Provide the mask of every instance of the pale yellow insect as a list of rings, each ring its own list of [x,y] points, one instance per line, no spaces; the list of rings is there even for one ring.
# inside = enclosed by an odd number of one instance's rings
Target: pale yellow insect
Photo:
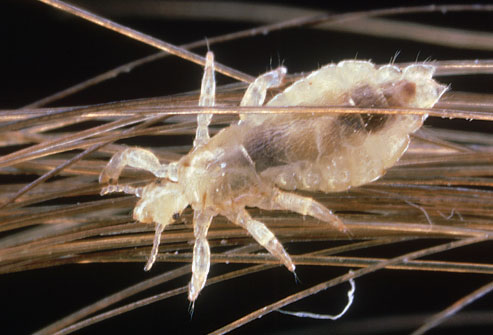
[[[100,183],[116,183],[125,165],[145,170],[154,174],[158,179],[142,188],[133,188],[129,186],[111,185],[104,187],[101,194],[120,191],[134,194],[141,198],[134,210],[134,219],[144,223],[156,223],[153,248],[145,269],[149,271],[156,259],[161,235],[166,226],[174,221],[173,217],[190,205],[194,211],[193,221],[195,240],[192,265],[192,277],[189,287],[189,301],[195,301],[205,284],[210,266],[210,249],[206,236],[214,215],[223,215],[234,223],[247,229],[254,239],[276,257],[292,272],[296,268],[289,255],[271,231],[262,223],[253,219],[244,207],[256,207],[269,210],[289,210],[327,222],[342,232],[347,232],[346,226],[329,210],[311,198],[284,191],[302,190],[332,192],[339,191],[370,182],[378,178],[402,156],[410,142],[409,135],[420,128],[426,115],[333,114],[315,115],[295,114],[242,114],[239,122],[224,129],[213,138],[209,138],[208,128],[212,115],[199,114],[194,149],[180,160],[169,164],[162,164],[151,151],[140,148],[129,148],[115,154],[100,175]],[[371,62],[351,60],[325,66],[293,84],[268,102],[266,106],[345,106],[387,108],[409,107],[414,108],[431,108],[447,88],[433,80],[434,67],[427,64],[414,64],[402,70],[392,65],[377,68]],[[257,78],[248,88],[241,102],[241,106],[262,106],[268,88],[281,85],[286,68],[280,67]],[[214,56],[209,51],[201,88],[199,106],[213,106],[215,97]]]

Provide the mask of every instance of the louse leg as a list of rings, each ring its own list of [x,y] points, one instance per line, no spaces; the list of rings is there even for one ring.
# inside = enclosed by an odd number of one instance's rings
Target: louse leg
[[[285,67],[280,67],[258,77],[254,82],[250,84],[241,101],[240,106],[261,106],[264,102],[268,88],[277,87],[281,85],[285,75],[286,75],[287,71]]]
[[[290,257],[282,245],[271,231],[261,222],[254,220],[245,209],[241,209],[235,216],[232,215],[228,216],[229,220],[245,228],[257,242],[270,252],[274,256],[278,258],[286,267],[290,271],[294,272],[295,266]]]
[[[192,277],[189,286],[189,293],[188,297],[189,301],[194,302],[197,298],[200,292],[204,286],[206,281],[210,266],[210,249],[209,244],[206,238],[207,233],[213,217],[213,215],[208,212],[201,210],[194,210],[194,222],[193,220],[194,229],[195,243],[193,251],[192,270]]]
[[[99,183],[107,183],[109,182],[116,183],[121,173],[125,166],[129,166],[140,169],[146,170],[152,173],[157,177],[162,178],[168,177],[168,165],[161,165],[158,159],[151,151],[140,148],[127,148],[114,155],[99,176]]]
[[[278,209],[288,210],[296,212],[302,215],[308,215],[320,220],[328,223],[335,227],[338,230],[349,235],[348,229],[340,219],[324,206],[311,198],[302,196],[292,193],[282,191],[278,189],[273,194],[273,195],[269,202],[262,203],[259,207],[265,209],[273,210]]]
[[[215,102],[215,90],[214,59],[214,54],[209,51],[206,56],[206,64],[204,70],[201,87],[201,92],[199,100],[199,106],[205,107],[209,106],[210,107],[214,106]],[[195,148],[201,146],[208,142],[210,138],[208,130],[208,127],[211,121],[213,114],[197,114],[197,126],[195,139],[193,144]]]

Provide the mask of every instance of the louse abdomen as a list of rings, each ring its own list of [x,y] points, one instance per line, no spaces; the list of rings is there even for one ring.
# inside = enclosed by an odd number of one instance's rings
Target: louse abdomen
[[[245,118],[241,125],[244,127],[244,145],[255,164],[256,170],[262,177],[270,180],[283,189],[292,190],[297,189],[329,192],[340,191],[370,182],[383,175],[387,169],[394,165],[408,147],[409,135],[421,127],[426,115],[354,114],[331,114],[315,116],[295,113],[291,115],[252,115]],[[292,85],[292,86],[272,99],[267,105],[274,106],[290,106],[295,105],[306,106],[335,105],[372,108],[394,108],[404,107],[431,108],[447,88],[432,79],[434,68],[428,65],[412,65],[402,71],[393,66],[385,66],[378,69],[371,63],[358,61],[345,61],[336,65],[332,64],[324,67]]]
[[[283,189],[291,190],[298,189],[329,192],[340,191],[375,180],[397,161],[406,149],[409,142],[409,132],[421,126],[423,117],[409,116],[392,116],[384,119],[383,124],[380,131],[355,130],[355,126],[347,123],[347,119],[329,115],[312,118],[307,118],[296,120],[286,124],[278,124],[275,130],[280,135],[269,138],[269,141],[263,141],[264,136],[251,137],[245,145],[253,160],[260,176],[268,179]],[[267,133],[259,128],[257,134]]]

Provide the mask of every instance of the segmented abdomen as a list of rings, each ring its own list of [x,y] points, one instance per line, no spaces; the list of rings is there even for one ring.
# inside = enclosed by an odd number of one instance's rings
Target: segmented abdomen
[[[266,115],[244,115],[237,131],[242,133],[243,144],[254,162],[257,172],[264,178],[268,178],[281,188],[288,189],[319,190],[327,192],[339,191],[372,181],[384,174],[385,170],[395,164],[405,151],[409,143],[409,134],[420,128],[426,116],[419,115],[335,114],[320,115],[292,114]],[[434,68],[428,65],[412,65],[402,71],[390,65],[377,69],[372,63],[361,61],[345,61],[338,64],[328,65],[297,82],[272,99],[267,105],[272,106],[344,106],[385,108],[400,107],[431,108],[447,88],[432,79]]]

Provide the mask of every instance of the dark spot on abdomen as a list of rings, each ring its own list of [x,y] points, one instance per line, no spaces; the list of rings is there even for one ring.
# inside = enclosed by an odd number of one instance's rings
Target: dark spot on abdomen
[[[366,114],[342,114],[338,119],[339,124],[344,128],[344,133],[349,134],[363,131],[366,132],[375,132],[382,129],[391,117],[390,115],[382,114]],[[368,85],[363,85],[356,88],[351,92],[349,101],[354,107],[371,108],[385,108],[389,107],[388,102],[380,87],[375,87]]]
[[[416,93],[416,83],[405,80],[402,80],[395,83],[391,83],[383,87],[383,93],[389,107],[404,107],[409,105],[411,101],[415,97]]]
[[[356,88],[351,92],[350,99],[351,104],[356,107],[369,108],[379,108],[406,107],[415,96],[416,92],[416,83],[405,80],[395,82],[390,82],[380,86],[363,85]],[[345,128],[344,133],[349,134],[364,131],[368,133],[375,132],[382,130],[391,120],[395,119],[395,115],[385,114],[343,114],[337,119],[341,126]]]
[[[338,117],[337,121],[341,127],[345,128],[344,133],[354,133],[363,131],[368,133],[377,131],[381,130],[392,117],[392,115],[384,114],[343,114]]]

